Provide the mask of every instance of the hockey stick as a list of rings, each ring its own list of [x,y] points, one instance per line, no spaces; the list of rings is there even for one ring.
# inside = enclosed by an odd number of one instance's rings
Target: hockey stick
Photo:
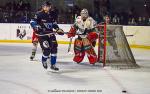
[[[133,34],[131,35],[124,35],[127,37],[133,37],[135,35]]]
[[[69,42],[68,51],[69,53],[71,49],[71,47],[73,37],[71,37]]]
[[[127,37],[132,37],[136,35],[139,31],[135,31],[133,34],[125,35]]]

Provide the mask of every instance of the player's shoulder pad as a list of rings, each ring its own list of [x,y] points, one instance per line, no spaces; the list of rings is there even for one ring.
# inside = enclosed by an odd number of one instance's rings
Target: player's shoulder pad
[[[88,20],[93,21],[95,21],[92,17],[88,17]]]
[[[88,18],[90,21],[95,23],[96,24],[97,24],[95,20],[91,17],[88,17]]]
[[[35,15],[37,17],[41,16],[43,13],[42,11],[37,11]]]

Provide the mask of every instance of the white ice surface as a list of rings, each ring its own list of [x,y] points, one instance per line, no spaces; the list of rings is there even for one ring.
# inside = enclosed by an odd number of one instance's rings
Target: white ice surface
[[[93,66],[89,64],[87,59],[86,57],[82,64],[77,64],[72,61],[72,59],[73,55],[67,53],[67,49],[68,45],[59,45],[58,50],[59,48],[58,55],[58,61],[57,65],[60,69],[60,73],[52,73],[47,70],[43,69],[41,62],[41,50],[39,46],[38,51],[36,57],[36,61],[29,61],[30,53],[31,55],[32,44],[18,44],[0,43],[0,94],[150,94],[150,50],[138,49],[132,49],[134,55],[137,63],[139,64],[141,68],[137,69],[133,69],[119,70],[110,69],[109,67],[103,68],[101,64],[97,64]],[[124,93],[121,91],[124,90],[128,92]],[[100,90],[96,92],[90,90]],[[57,90],[59,92],[53,92],[54,90],[56,91]],[[82,92],[78,90],[82,90],[84,92]]]

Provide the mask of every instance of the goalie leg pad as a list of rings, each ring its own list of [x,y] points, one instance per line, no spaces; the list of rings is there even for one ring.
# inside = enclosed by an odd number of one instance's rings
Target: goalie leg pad
[[[83,38],[83,46],[85,51],[88,55],[87,54],[90,64],[95,64],[97,61],[97,56],[92,45],[89,40],[85,38],[84,40]]]
[[[89,50],[91,51],[85,51],[89,54],[87,55],[89,60],[90,64],[95,64],[97,61],[97,56],[94,50],[94,49]]]
[[[75,40],[74,45],[74,49],[75,55],[73,59],[73,61],[77,62],[78,63],[82,62],[83,58],[84,60],[85,52],[83,50],[83,45],[82,40],[76,39]]]
[[[78,63],[82,62],[83,58],[84,60],[85,52],[76,52],[74,57],[73,60],[74,61]]]

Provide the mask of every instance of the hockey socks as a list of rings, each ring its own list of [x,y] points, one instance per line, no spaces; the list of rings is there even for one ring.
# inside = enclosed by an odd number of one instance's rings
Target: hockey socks
[[[30,60],[32,61],[34,59],[36,52],[36,50],[32,50],[32,55],[31,53]]]
[[[51,65],[55,65],[56,63],[57,56],[51,55]]]
[[[57,56],[52,54],[51,57],[51,70],[58,71],[60,69],[55,66],[56,62]]]

